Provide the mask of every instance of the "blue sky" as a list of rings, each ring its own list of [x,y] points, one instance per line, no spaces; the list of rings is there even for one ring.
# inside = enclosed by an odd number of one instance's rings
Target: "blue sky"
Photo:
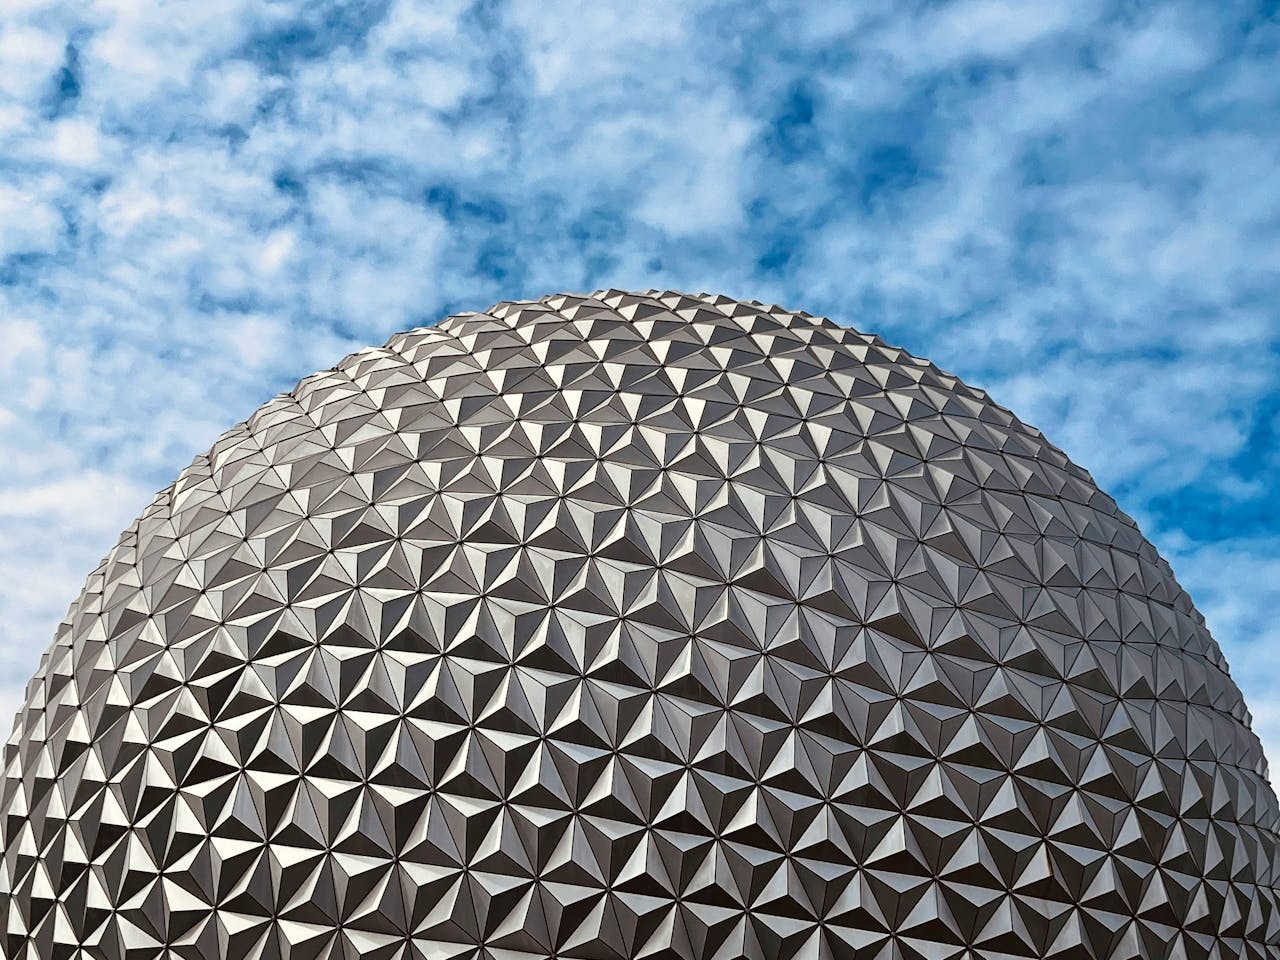
[[[236,0],[4,0],[0,29],[0,702],[8,710],[86,574],[156,491],[222,431],[304,375],[390,333],[494,301],[600,287],[712,290],[825,314],[896,342],[987,389],[1093,472],[1170,560],[1223,646],[1274,759],[1280,747],[1280,305],[1280,14],[1275,3],[992,0],[917,3],[463,2]]]

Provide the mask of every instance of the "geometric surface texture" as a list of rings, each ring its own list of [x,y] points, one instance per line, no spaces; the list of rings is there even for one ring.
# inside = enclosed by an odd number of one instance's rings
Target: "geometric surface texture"
[[[7,960],[165,958],[301,960],[631,958],[1273,958],[1280,956],[1276,799],[1241,696],[1200,616],[1154,549],[1081,468],[980,391],[880,340],[807,314],[718,296],[604,291],[500,305],[403,334],[305,380],[220,439],[161,493],[90,578],[42,661],[5,752],[0,837],[0,917]]]

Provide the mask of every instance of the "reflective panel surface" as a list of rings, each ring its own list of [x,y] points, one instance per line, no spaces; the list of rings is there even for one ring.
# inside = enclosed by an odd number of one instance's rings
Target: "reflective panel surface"
[[[715,296],[605,291],[500,305],[397,336],[306,380],[225,435],[157,498],[92,575],[44,657],[5,753],[0,826],[0,954],[7,958],[495,958],[1273,958],[1280,956],[1276,799],[1241,696],[1200,616],[1154,549],[1081,468],[981,392],[877,339],[802,313]]]

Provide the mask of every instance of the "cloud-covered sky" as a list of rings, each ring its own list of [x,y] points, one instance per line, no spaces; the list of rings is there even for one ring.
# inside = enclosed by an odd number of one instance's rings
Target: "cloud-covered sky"
[[[1280,759],[1280,188],[1280,19],[1275,2],[1051,0],[814,3],[456,0],[4,0],[0,23],[0,704],[7,713],[87,572],[152,496],[223,430],[311,371],[390,333],[494,301],[603,287],[712,290],[829,315],[906,347],[988,390],[1093,472],[1171,561],[1225,650],[1274,759]]]

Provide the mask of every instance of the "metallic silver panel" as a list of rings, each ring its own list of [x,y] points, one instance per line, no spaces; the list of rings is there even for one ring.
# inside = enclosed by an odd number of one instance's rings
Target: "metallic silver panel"
[[[727,958],[1274,958],[1280,955],[1276,799],[1242,699],[1200,617],[1155,550],[1082,469],[978,390],[880,340],[801,313],[713,296],[610,291],[499,305],[394,337],[304,381],[224,436],[165,489],[93,574],[44,657],[5,753],[0,832],[0,953],[11,960],[66,958]]]

